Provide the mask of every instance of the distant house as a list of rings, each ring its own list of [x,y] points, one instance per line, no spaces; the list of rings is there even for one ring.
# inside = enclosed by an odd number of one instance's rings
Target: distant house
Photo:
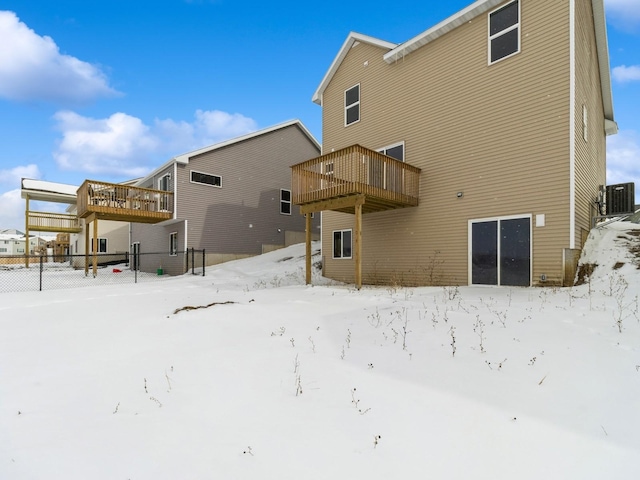
[[[29,249],[26,248],[26,237],[22,234],[0,234],[0,256],[13,255],[37,254],[46,253],[46,246],[49,240],[47,238],[39,236],[29,236]]]
[[[356,33],[349,34],[312,98],[323,108],[323,155],[293,167],[293,201],[305,212],[322,212],[322,245],[325,276],[343,281],[361,283],[512,285],[516,286],[572,284],[577,258],[590,227],[605,180],[606,136],[617,132],[613,109],[603,1],[479,0],[408,41],[397,44]]]
[[[0,256],[13,255],[25,255],[25,243],[24,234],[0,233]]]
[[[159,266],[159,260],[151,260],[145,263],[145,253],[163,252],[162,269],[169,274],[184,273],[185,262],[184,253],[187,249],[205,250],[207,265],[261,253],[305,240],[305,219],[292,204],[290,166],[303,160],[315,157],[321,153],[319,144],[299,120],[293,120],[175,157],[138,182],[135,186],[171,192],[171,197],[159,195],[160,209],[173,212],[172,218],[154,225],[131,223],[131,250],[141,252],[140,266],[142,270],[155,271]],[[319,232],[319,217],[314,222],[314,232]]]

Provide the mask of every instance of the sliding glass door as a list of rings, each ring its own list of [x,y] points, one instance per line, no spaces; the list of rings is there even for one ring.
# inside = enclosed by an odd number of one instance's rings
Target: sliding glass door
[[[485,220],[470,221],[470,284],[522,286],[531,286],[531,216],[514,218],[509,217]]]

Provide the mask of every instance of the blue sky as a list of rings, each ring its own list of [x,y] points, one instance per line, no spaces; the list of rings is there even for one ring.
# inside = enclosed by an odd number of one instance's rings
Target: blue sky
[[[311,2],[283,1],[272,3],[224,0],[2,0],[0,7],[0,201],[0,228],[24,228],[24,201],[20,197],[20,177],[25,177],[78,185],[86,178],[117,182],[143,175],[172,156],[298,117],[321,142],[321,109],[310,100],[350,30],[400,44],[468,5],[473,0],[372,2],[363,0]],[[606,0],[615,115],[621,132],[608,140],[608,183],[636,181],[637,203],[640,196],[640,0]]]

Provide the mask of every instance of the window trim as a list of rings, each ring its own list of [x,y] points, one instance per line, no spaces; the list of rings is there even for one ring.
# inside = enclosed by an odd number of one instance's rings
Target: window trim
[[[521,52],[521,9],[520,0],[515,0],[499,7],[488,13],[487,20],[488,53],[488,65],[492,65],[518,54]],[[517,29],[518,35],[518,43],[516,51],[500,58],[494,61],[491,60],[492,56],[491,41],[514,30]],[[518,20],[514,25],[510,26],[491,36],[491,16],[496,13],[510,6],[515,3],[518,4]]]
[[[158,178],[158,190],[166,191],[170,191],[171,185],[171,173],[167,173]],[[167,179],[167,189],[162,189],[162,184],[164,179]]]
[[[216,188],[222,188],[223,183],[222,182],[223,179],[221,175],[217,175],[209,173],[196,170],[190,170],[189,175],[189,179],[190,183],[196,184],[199,185],[203,185]],[[219,185],[217,185],[206,183],[195,181],[193,179],[193,173],[215,177],[219,179]]]
[[[292,191],[288,189],[285,189],[281,188],[280,191],[280,214],[283,215],[289,215],[289,217],[292,213]],[[289,193],[289,200],[284,200],[283,197],[283,192],[286,192],[285,191]],[[285,204],[289,205],[289,211],[288,213],[283,211],[283,205],[286,205]]]
[[[386,152],[390,149],[395,147],[402,146],[403,158],[402,162],[404,163],[406,160],[406,147],[404,139],[403,141],[398,142],[387,145],[380,148],[376,150],[377,152],[382,153],[387,156],[388,156]],[[393,158],[395,157],[390,157]]]
[[[171,232],[170,235],[170,242],[169,255],[172,256],[177,256],[178,246],[178,232]]]
[[[343,229],[341,230],[334,230],[332,233],[332,258],[338,260],[348,260],[353,258],[353,229]],[[351,256],[344,256],[344,244],[343,240],[345,231],[350,233],[350,246]],[[336,256],[335,245],[335,234],[340,232],[341,236],[341,249],[340,256]]]
[[[582,112],[583,132],[583,138],[585,142],[588,142],[588,112],[587,105],[583,103],[582,108]]]
[[[97,252],[95,253],[108,253],[108,239],[105,237],[98,237],[98,238],[94,240],[97,240]],[[94,244],[92,240],[91,243],[91,253],[94,253]],[[101,251],[100,244],[101,246],[101,241],[104,241],[104,251]]]
[[[524,214],[471,219],[468,220],[468,230],[467,234],[468,254],[467,262],[468,270],[468,286],[481,286],[485,284],[474,284],[472,281],[472,257],[473,253],[472,248],[472,225],[478,223],[493,222],[497,222],[498,234],[500,230],[500,221],[507,220],[528,219],[529,221],[529,277],[529,286],[533,286],[533,251],[534,231],[533,214]],[[498,241],[497,245],[498,267],[498,282],[496,286],[505,286],[501,284],[501,273],[499,268],[500,250],[500,242]]]
[[[361,105],[361,85],[362,84],[358,83],[344,90],[344,126],[346,127],[360,122],[361,116],[360,103]],[[355,106],[359,107],[358,108],[358,117],[355,121],[348,123],[347,118],[347,111]],[[357,87],[358,89],[358,100],[351,104],[347,105],[347,93]]]

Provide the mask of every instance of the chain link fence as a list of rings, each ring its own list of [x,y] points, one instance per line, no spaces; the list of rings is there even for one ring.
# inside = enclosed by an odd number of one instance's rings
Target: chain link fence
[[[103,254],[97,254],[95,274],[93,264],[93,255],[24,255],[0,256],[0,293],[8,292],[35,291],[96,286],[108,284],[123,284],[156,281],[172,276],[186,274],[205,275],[205,250],[190,249],[182,252],[159,252]]]

